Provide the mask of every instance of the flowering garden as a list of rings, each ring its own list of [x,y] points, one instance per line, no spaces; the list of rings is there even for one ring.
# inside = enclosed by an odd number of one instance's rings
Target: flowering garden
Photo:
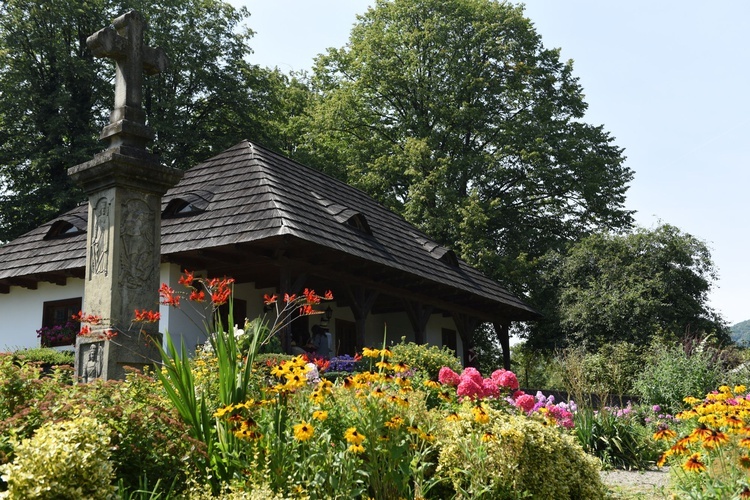
[[[515,372],[497,369],[485,374],[474,368],[463,368],[450,350],[404,342],[365,348],[357,355],[327,359],[279,354],[274,346],[280,330],[297,314],[317,314],[316,306],[333,296],[308,290],[299,296],[265,297],[268,304],[277,308],[273,324],[261,318],[246,322],[242,331],[210,334],[208,343],[192,356],[167,339],[159,370],[129,373],[127,380],[73,384],[71,369],[62,365],[44,377],[39,366],[14,353],[0,354],[0,496],[10,498],[372,498],[381,499],[510,498],[622,498],[602,484],[599,473],[602,467],[645,469],[670,465],[670,493],[679,498],[750,498],[750,396],[743,385],[723,385],[699,398],[687,394],[679,410],[648,404],[578,406],[572,401],[556,401],[551,394],[523,392]],[[182,279],[185,298],[220,305],[228,300],[230,280],[202,280]],[[162,301],[179,308],[182,293],[162,286]],[[158,321],[158,314],[139,311],[134,321]],[[107,331],[107,337],[116,342],[116,332]]]

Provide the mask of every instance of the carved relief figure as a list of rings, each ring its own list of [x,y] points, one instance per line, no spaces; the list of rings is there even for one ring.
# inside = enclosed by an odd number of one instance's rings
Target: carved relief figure
[[[97,344],[90,344],[90,346],[87,353],[86,360],[83,366],[82,377],[83,382],[87,383],[101,377],[103,365],[103,357]]]
[[[109,204],[107,198],[100,198],[97,203],[94,210],[94,219],[92,224],[91,253],[91,263],[90,276],[97,274],[102,274],[107,275],[108,271],[109,237]]]
[[[122,253],[122,267],[121,284],[129,288],[140,288],[147,284],[153,273],[157,271],[153,269],[153,257],[154,245],[153,241],[154,219],[153,212],[144,200],[132,199],[123,204],[121,233]]]

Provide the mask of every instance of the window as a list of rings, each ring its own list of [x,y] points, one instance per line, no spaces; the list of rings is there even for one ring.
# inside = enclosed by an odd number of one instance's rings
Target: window
[[[42,346],[47,347],[70,345],[74,345],[76,336],[80,326],[72,321],[72,316],[79,313],[82,308],[82,297],[60,300],[43,302],[43,314],[40,340]]]

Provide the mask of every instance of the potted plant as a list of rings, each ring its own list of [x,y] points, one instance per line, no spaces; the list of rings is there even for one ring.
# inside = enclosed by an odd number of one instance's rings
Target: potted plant
[[[51,327],[43,327],[37,330],[37,336],[40,338],[42,347],[51,347],[73,345],[80,327],[79,323],[69,320],[63,325],[55,325]]]

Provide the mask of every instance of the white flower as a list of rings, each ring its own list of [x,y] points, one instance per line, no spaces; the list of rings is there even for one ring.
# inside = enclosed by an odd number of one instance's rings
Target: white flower
[[[306,376],[309,383],[316,383],[320,381],[320,379],[317,367],[314,363],[306,363],[305,367],[306,369]]]

